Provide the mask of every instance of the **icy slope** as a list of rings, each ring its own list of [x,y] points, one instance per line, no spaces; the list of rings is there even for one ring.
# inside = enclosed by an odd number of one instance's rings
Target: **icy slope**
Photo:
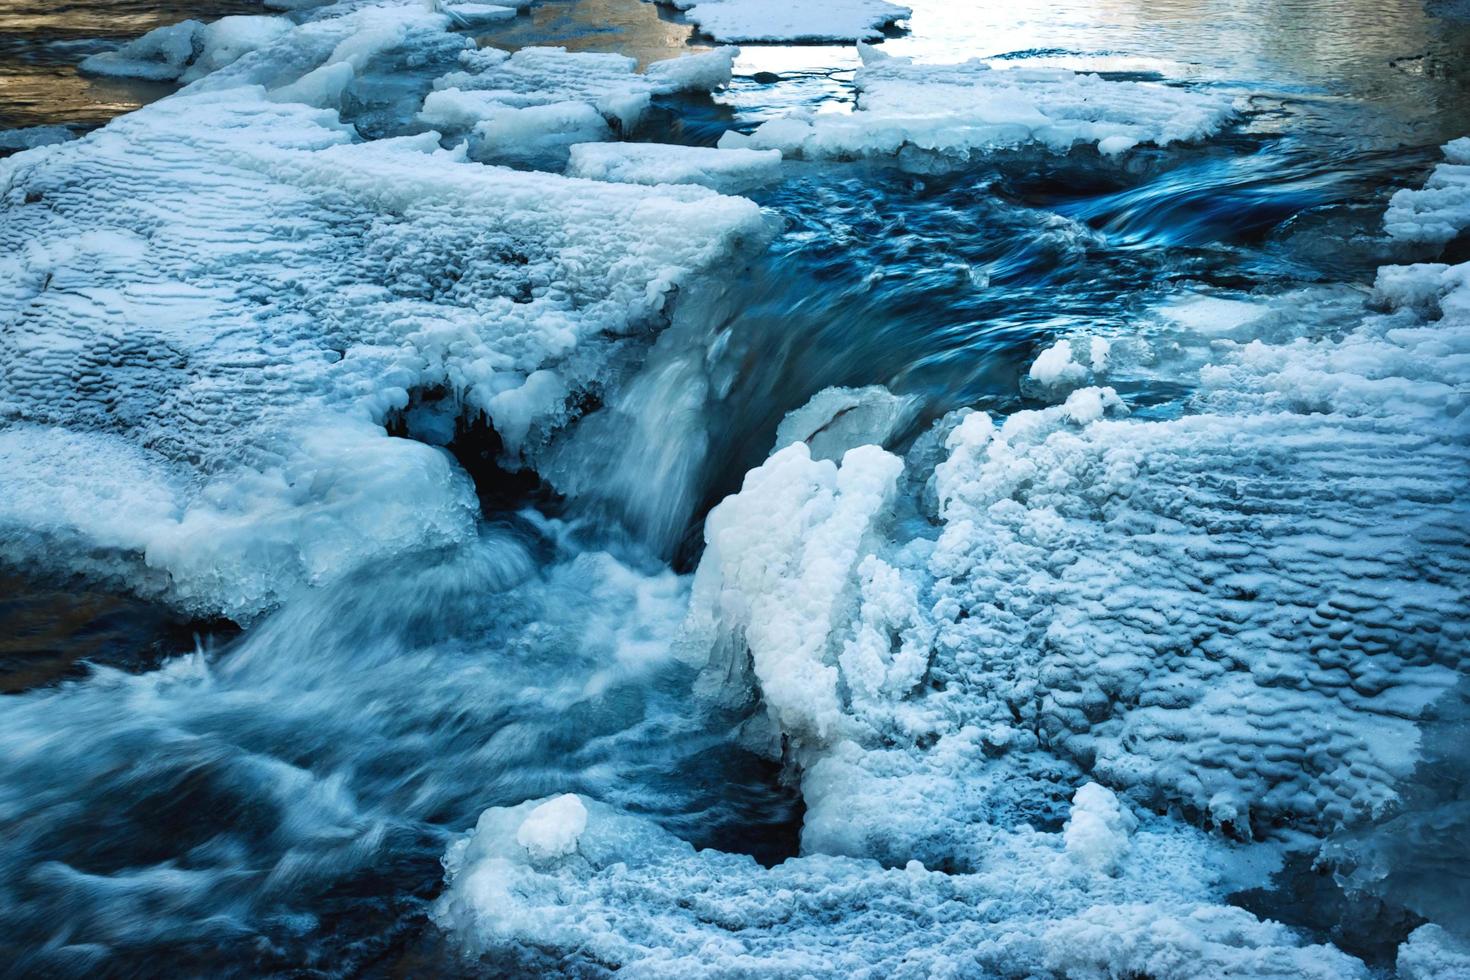
[[[764,239],[757,207],[698,188],[600,184],[485,167],[439,147],[437,134],[364,142],[335,113],[296,100],[333,102],[353,79],[370,78],[375,61],[443,36],[447,18],[413,7],[363,7],[334,19],[325,13],[184,91],[76,142],[25,153],[0,162],[0,417],[5,420],[0,539],[11,558],[121,559],[134,584],[198,610],[248,617],[296,587],[408,549],[461,539],[472,531],[476,509],[468,482],[441,450],[385,434],[384,422],[403,409],[428,441],[444,442],[460,413],[487,412],[512,459],[530,435],[566,422],[568,400],[596,385],[612,354],[667,322],[666,296],[700,271]]]
[[[1062,152],[1077,144],[1094,144],[1104,154],[1117,154],[1141,143],[1163,144],[1201,138],[1218,130],[1232,116],[1231,99],[1208,93],[1143,82],[1105,80],[1097,76],[1047,68],[992,69],[980,60],[951,65],[918,64],[860,45],[865,64],[854,79],[859,94],[855,113],[798,113],[762,124],[752,134],[726,133],[721,146],[779,149],[791,157],[854,159],[866,156],[927,155],[963,160],[989,150],[1035,144]]]

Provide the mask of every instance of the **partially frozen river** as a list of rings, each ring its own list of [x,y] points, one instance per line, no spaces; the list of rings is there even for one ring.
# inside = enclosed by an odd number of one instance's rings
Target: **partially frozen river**
[[[988,4],[710,0],[684,13],[638,0],[547,0],[526,6],[350,0],[320,6],[90,0],[0,10],[0,867],[0,964],[16,975],[476,976],[1451,977],[1470,970],[1465,668],[1470,665],[1470,463],[1470,14],[1452,2],[1025,0]]]

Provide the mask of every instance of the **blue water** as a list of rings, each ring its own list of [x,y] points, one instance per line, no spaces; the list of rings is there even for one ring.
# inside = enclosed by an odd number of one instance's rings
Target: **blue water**
[[[1373,234],[1387,194],[1426,173],[1445,139],[1470,131],[1464,29],[1432,20],[1415,3],[1319,3],[1219,5],[1213,15],[1181,23],[1179,3],[1142,4],[1115,25],[1079,19],[1080,4],[1022,4],[1010,11],[954,11],[955,29],[920,34],[921,18],[943,16],[937,5],[917,5],[914,38],[890,41],[895,51],[1002,56],[1147,74],[1149,63],[1187,66],[1212,84],[1268,90],[1223,137],[1200,146],[1136,152],[1122,165],[1083,148],[1067,156],[1012,152],[939,176],[876,165],[798,166],[786,182],[753,195],[786,222],[766,256],[722,289],[715,371],[727,377],[689,507],[672,518],[674,548],[609,518],[569,512],[532,479],[478,472],[488,518],[479,544],[451,554],[419,554],[320,592],[236,636],[227,624],[183,624],[152,606],[105,593],[79,608],[73,584],[4,578],[0,635],[45,637],[12,644],[0,662],[11,695],[0,702],[0,743],[10,751],[0,780],[0,965],[7,974],[192,975],[455,975],[460,969],[426,921],[445,845],[486,807],[571,790],[652,815],[689,840],[776,861],[794,851],[801,803],[776,766],[740,747],[754,704],[693,705],[690,670],[658,657],[643,663],[627,652],[670,646],[697,551],[701,515],[768,452],[779,419],[824,386],[880,384],[922,400],[910,437],[943,413],[968,404],[1003,412],[1029,405],[1015,378],[1060,333],[1125,334],[1140,311],[1187,286],[1269,293],[1320,282],[1363,286],[1389,254]],[[128,4],[94,0],[84,6],[9,10],[8,65],[49,64],[0,115],[0,125],[94,124],[167,90],[120,95],[76,75],[69,63],[111,39],[188,15],[214,17],[239,7]],[[668,99],[637,138],[705,144],[787,107],[850,100],[850,52],[774,49],[748,52],[736,84],[720,99]],[[687,47],[689,28],[647,4],[550,2],[482,41],[632,51],[644,62]],[[1188,392],[1173,384],[1138,381],[1121,392],[1139,411],[1171,412]],[[394,100],[426,87],[443,66],[421,66],[422,75],[395,79]],[[359,123],[380,135],[408,122],[386,110]],[[477,450],[470,434],[455,448],[471,466]]]

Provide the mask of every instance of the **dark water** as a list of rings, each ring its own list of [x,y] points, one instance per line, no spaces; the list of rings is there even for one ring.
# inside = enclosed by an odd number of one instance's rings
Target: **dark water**
[[[226,15],[263,12],[260,0],[85,0],[55,4],[44,0],[8,0],[0,6],[0,129],[59,124],[85,130],[166,95],[172,87],[138,80],[90,78],[76,71],[76,64],[83,58],[160,27],[186,19],[212,20]]]
[[[668,647],[688,586],[639,535],[565,522],[554,500],[498,500],[480,547],[458,555],[415,555],[293,605],[235,639],[219,625],[185,623],[138,601],[13,577],[0,578],[0,690],[42,689],[0,701],[0,743],[16,747],[0,789],[0,898],[11,910],[0,949],[7,971],[149,975],[164,961],[183,974],[441,975],[459,970],[424,919],[445,845],[486,807],[560,791],[581,792],[651,814],[693,841],[775,860],[792,851],[800,804],[770,763],[733,746],[750,704],[710,717],[687,705],[688,671],[627,653]],[[1028,404],[1015,377],[1059,332],[1126,333],[1141,310],[1187,287],[1274,293],[1313,283],[1363,286],[1391,255],[1375,233],[1386,195],[1423,177],[1447,139],[1470,132],[1470,27],[1431,18],[1417,2],[1100,2],[1023,0],[965,8],[916,0],[911,35],[888,41],[890,51],[929,58],[1006,57],[1135,77],[1186,79],[1243,94],[1243,117],[1203,146],[1136,152],[1118,164],[1082,148],[1066,156],[1008,153],[944,175],[917,175],[886,166],[795,166],[788,181],[753,195],[788,224],[755,269],[721,288],[717,367],[729,380],[707,434],[711,445],[682,505],[679,568],[694,560],[700,516],[766,454],[781,416],[827,385],[883,384],[922,401],[916,427],[961,404],[1008,410]],[[86,80],[71,67],[86,53],[177,19],[259,11],[253,4],[90,3],[20,4],[0,9],[0,125],[94,125],[169,90]],[[730,91],[715,99],[667,99],[636,138],[707,144],[789,106],[851,101],[849,49],[747,48]],[[690,48],[690,30],[674,16],[636,0],[549,2],[478,39],[502,47],[539,43],[628,52],[644,63]],[[1141,411],[1169,412],[1183,392],[1165,383],[1136,382],[1122,392]]]

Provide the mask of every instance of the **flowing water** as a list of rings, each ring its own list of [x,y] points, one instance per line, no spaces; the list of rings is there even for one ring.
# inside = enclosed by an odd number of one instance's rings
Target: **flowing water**
[[[785,219],[785,228],[752,270],[710,289],[707,331],[656,345],[633,406],[654,436],[631,474],[613,453],[572,457],[589,482],[643,481],[641,492],[572,511],[534,484],[486,465],[471,433],[454,447],[478,478],[487,518],[473,547],[416,555],[303,597],[236,635],[228,624],[186,624],[144,603],[53,582],[0,578],[0,746],[0,959],[13,972],[148,973],[165,961],[179,974],[454,974],[458,969],[425,919],[447,843],[488,807],[571,790],[650,815],[695,844],[751,853],[768,864],[794,853],[802,806],[777,766],[745,747],[741,732],[757,706],[691,700],[692,671],[674,655],[704,513],[767,454],[779,419],[825,386],[879,384],[920,399],[910,438],[948,410],[972,404],[1003,412],[1030,404],[1014,379],[1042,347],[1067,330],[1125,336],[1139,311],[1188,286],[1272,293],[1320,283],[1362,289],[1385,258],[1375,232],[1388,193],[1422,178],[1446,140],[1470,132],[1470,27],[1429,16],[1415,0],[1110,0],[961,5],[915,0],[910,32],[885,42],[890,51],[936,61],[981,56],[1103,71],[1112,77],[1184,79],[1250,95],[1248,111],[1226,134],[1203,145],[1136,152],[1120,165],[1083,150],[1064,157],[1015,152],[947,173],[918,174],[880,165],[802,165],[754,199]],[[79,57],[163,23],[252,10],[248,2],[10,4],[0,14],[0,126],[94,126],[169,89],[89,80],[73,68]],[[855,57],[847,47],[747,47],[730,90],[712,99],[667,98],[637,138],[705,144],[796,104],[845,111]],[[631,53],[644,63],[691,47],[690,28],[660,8],[627,0],[547,2],[477,39],[507,48],[540,42]],[[713,414],[693,411],[681,397],[691,356],[721,380]],[[1181,388],[1143,379],[1120,390],[1141,413],[1176,412]]]

